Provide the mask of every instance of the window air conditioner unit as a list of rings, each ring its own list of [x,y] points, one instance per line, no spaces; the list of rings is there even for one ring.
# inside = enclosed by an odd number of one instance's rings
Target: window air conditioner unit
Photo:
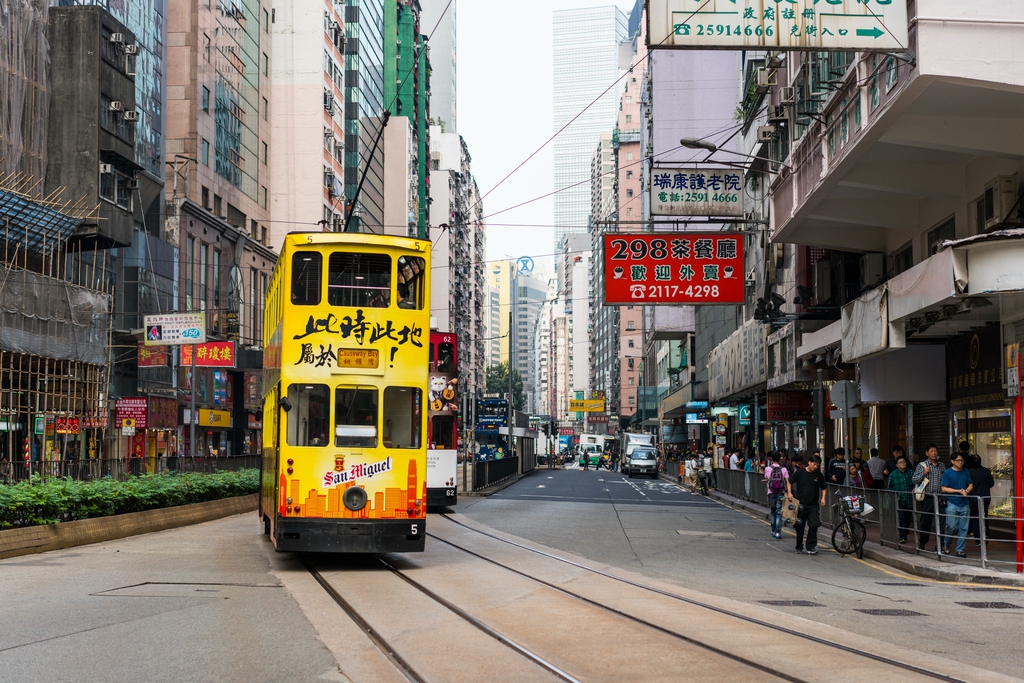
[[[138,113],[134,110],[128,110],[130,111],[125,111],[123,116],[126,121],[133,121],[131,122],[137,121]]]
[[[861,289],[868,289],[877,285],[883,279],[885,270],[884,265],[884,254],[878,253],[869,253],[862,256],[860,262],[860,281]]]
[[[796,87],[788,86],[780,88],[780,102],[785,105],[788,104],[794,104],[796,100]]]
[[[109,40],[110,42],[116,44],[124,44],[125,40],[125,37],[123,33],[111,33]]]
[[[758,142],[769,142],[775,140],[778,134],[778,127],[775,125],[767,125],[765,126],[759,126],[757,131],[758,135]]]
[[[99,170],[101,174],[109,174],[113,173],[113,168],[112,164],[101,163],[99,166]]]
[[[776,71],[765,68],[758,68],[756,72],[756,86],[759,92],[765,92],[773,86],[777,85]]]
[[[1009,215],[1018,201],[1017,180],[1014,175],[1003,175],[996,177],[986,185],[984,194],[985,212],[985,231],[1001,224],[1006,218],[1014,218]]]
[[[789,108],[783,104],[772,106],[768,119],[769,122],[784,122],[789,120]]]
[[[128,179],[125,183],[125,187],[130,190],[136,190],[140,189],[140,182],[136,179]]]
[[[123,103],[120,101],[111,101],[108,106],[109,111],[123,111]]]
[[[134,55],[138,54],[139,50],[139,46],[136,44],[129,45],[125,45],[124,48],[125,53],[129,55]]]

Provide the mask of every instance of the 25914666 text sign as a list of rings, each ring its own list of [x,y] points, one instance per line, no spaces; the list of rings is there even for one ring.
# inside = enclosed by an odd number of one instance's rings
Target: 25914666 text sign
[[[676,232],[645,234],[609,233],[604,236],[605,304],[727,304],[744,302],[743,237],[738,233],[699,233]]]
[[[870,50],[905,50],[910,43],[906,0],[648,0],[648,45],[652,48],[744,48]]]

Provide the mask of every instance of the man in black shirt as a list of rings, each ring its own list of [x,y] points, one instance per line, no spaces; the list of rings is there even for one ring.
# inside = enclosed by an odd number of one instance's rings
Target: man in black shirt
[[[844,448],[836,448],[833,452],[833,458],[829,461],[825,475],[831,482],[841,485],[846,481],[848,466],[846,462]]]
[[[796,498],[800,504],[798,517],[794,525],[796,533],[796,553],[804,553],[804,536],[806,530],[806,554],[817,555],[817,531],[820,526],[820,506],[825,505],[826,489],[825,479],[820,470],[821,460],[818,456],[811,456],[805,469],[797,469],[789,478],[787,484],[789,498]]]

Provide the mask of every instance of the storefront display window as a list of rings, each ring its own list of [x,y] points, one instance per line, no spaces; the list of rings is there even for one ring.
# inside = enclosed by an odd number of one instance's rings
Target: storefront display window
[[[958,441],[966,441],[970,446],[970,452],[981,457],[982,465],[990,469],[996,481],[992,491],[992,503],[989,515],[1007,517],[1012,516],[1013,472],[1013,454],[1012,421],[1010,409],[993,409],[957,412]]]

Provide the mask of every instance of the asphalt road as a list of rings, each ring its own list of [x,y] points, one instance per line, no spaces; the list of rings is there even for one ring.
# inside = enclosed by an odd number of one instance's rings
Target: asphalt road
[[[796,554],[793,532],[787,529],[780,541],[772,538],[766,521],[689,492],[667,481],[625,477],[608,471],[540,470],[498,493],[482,499],[464,498],[457,511],[480,523],[564,551],[713,594],[779,610],[856,633],[1015,676],[1024,672],[1024,653],[1019,646],[1019,634],[1024,626],[1024,592],[1013,589],[994,589],[939,583],[914,577],[875,563],[842,557],[833,552],[825,529],[819,535],[819,556]]]

